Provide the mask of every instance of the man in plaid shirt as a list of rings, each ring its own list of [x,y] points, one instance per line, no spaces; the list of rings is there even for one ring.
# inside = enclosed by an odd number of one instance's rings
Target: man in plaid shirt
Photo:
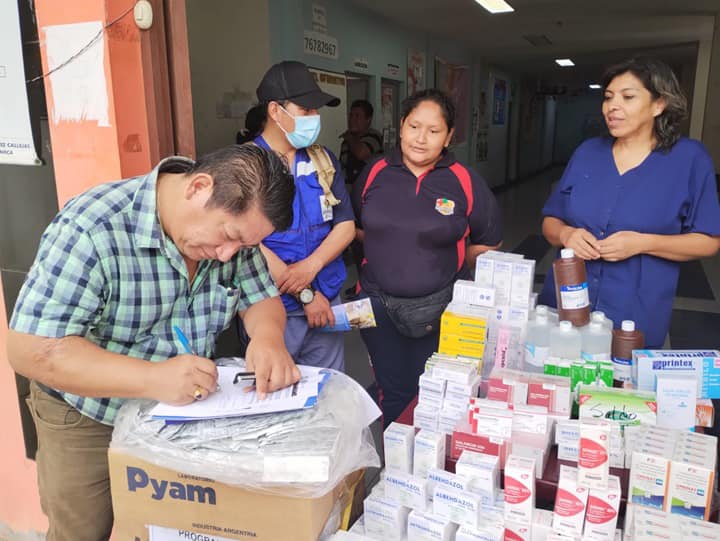
[[[125,398],[145,398],[178,405],[204,399],[217,388],[217,369],[211,360],[217,336],[228,326],[234,314],[240,312],[251,340],[245,355],[249,368],[256,371],[258,392],[262,394],[295,383],[301,375],[284,346],[285,310],[257,244],[273,231],[286,229],[292,222],[293,179],[278,156],[253,145],[226,147],[194,161],[183,158],[166,158],[149,174],[96,187],[69,201],[43,233],[37,256],[15,306],[8,342],[9,359],[16,372],[32,379],[29,403],[38,433],[38,476],[42,506],[49,518],[48,541],[95,541],[109,538],[113,522],[106,455],[115,416]],[[172,330],[175,324],[184,330],[195,354],[186,354]]]

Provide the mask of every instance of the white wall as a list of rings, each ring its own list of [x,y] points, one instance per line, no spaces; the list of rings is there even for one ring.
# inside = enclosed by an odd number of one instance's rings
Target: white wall
[[[187,7],[191,78],[197,155],[235,142],[236,132],[244,126],[244,113],[256,101],[255,90],[261,78],[270,65],[270,39],[268,7],[268,0],[187,0]]]

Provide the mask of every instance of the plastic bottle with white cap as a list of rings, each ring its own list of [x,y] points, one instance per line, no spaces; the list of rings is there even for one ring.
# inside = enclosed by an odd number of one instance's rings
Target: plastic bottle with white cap
[[[545,362],[549,354],[550,333],[555,325],[550,321],[546,310],[540,310],[535,316],[533,320],[528,322],[525,345],[524,364],[524,370],[533,373],[544,373]]]
[[[585,360],[610,360],[611,356],[612,331],[606,327],[599,317],[595,317],[591,316],[591,320],[589,324],[581,329],[582,343],[582,358]]]
[[[611,331],[613,330],[613,321],[609,318],[607,316],[603,311],[596,310],[596,311],[591,312],[590,317],[591,321],[597,321],[601,323],[604,327]]]
[[[644,336],[642,332],[636,328],[635,322],[631,320],[623,320],[621,324],[621,328],[613,331],[612,344],[612,356],[615,384],[622,387],[631,385],[632,377],[632,351],[636,349],[644,349]]]
[[[574,327],[570,321],[561,321],[558,326],[552,329],[550,333],[550,349],[547,363],[556,366],[556,375],[569,376],[570,364],[581,359],[581,336],[579,331]]]

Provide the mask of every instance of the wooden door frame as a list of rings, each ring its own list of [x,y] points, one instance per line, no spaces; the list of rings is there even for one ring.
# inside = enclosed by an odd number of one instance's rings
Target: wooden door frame
[[[179,155],[195,158],[195,142],[190,74],[190,63],[185,0],[151,0],[154,15],[152,28],[141,33],[142,64],[145,75],[144,79],[151,157],[153,163],[157,163],[160,159],[172,155]]]

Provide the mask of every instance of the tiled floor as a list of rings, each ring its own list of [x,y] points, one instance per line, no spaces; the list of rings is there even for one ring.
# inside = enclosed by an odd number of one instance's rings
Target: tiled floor
[[[687,264],[682,270],[678,292],[688,296],[676,297],[670,335],[664,347],[703,349],[720,349],[720,255],[701,262]],[[561,177],[563,167],[555,167],[497,195],[498,201],[502,210],[505,230],[503,250],[513,251],[517,249],[538,260],[536,271],[536,289],[542,286],[544,276],[552,262],[554,251],[548,247],[541,235],[541,208],[550,193],[553,183]],[[353,332],[346,335],[346,372],[370,389],[374,382],[366,351],[358,332]],[[379,444],[381,440],[379,422],[373,431]],[[349,269],[348,285],[355,280],[354,267]],[[369,472],[368,478],[372,483],[377,472]]]

